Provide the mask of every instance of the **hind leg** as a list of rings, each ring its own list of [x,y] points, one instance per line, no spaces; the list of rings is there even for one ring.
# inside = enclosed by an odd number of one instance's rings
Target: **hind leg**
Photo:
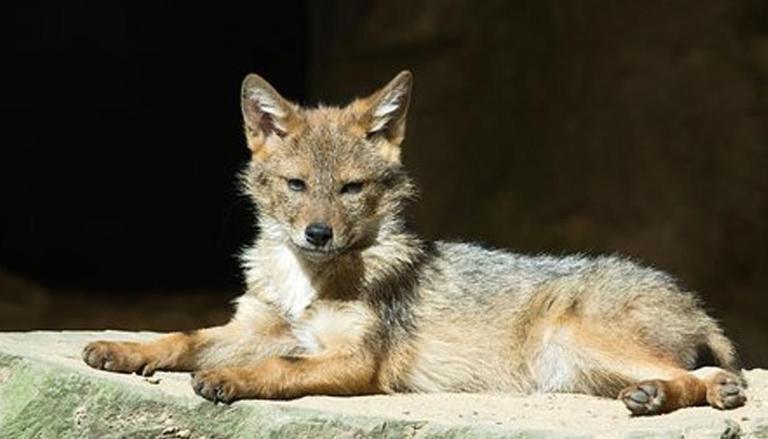
[[[650,379],[642,380],[620,391],[619,398],[634,415],[650,415],[670,412],[682,408],[694,406],[708,405],[720,409],[730,409],[742,406],[746,400],[741,378],[732,373],[716,367],[706,367],[692,371],[680,371],[676,377],[669,379]]]
[[[539,390],[548,391],[573,391],[609,397],[618,397],[634,415],[651,415],[665,413],[686,407],[708,405],[721,409],[729,409],[743,405],[746,400],[741,380],[737,375],[720,368],[710,367],[689,371],[672,354],[659,351],[640,341],[631,334],[610,333],[600,326],[578,319],[560,321],[546,326],[541,342],[536,370]]]
[[[686,371],[680,370],[675,377],[667,379],[654,378],[641,380],[627,387],[620,392],[618,397],[633,415],[652,415],[666,413],[685,407],[697,406],[706,404],[707,387],[704,382]]]

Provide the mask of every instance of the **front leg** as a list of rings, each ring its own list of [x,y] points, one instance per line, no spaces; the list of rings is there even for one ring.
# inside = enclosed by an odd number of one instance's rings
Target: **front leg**
[[[84,361],[93,368],[122,373],[138,373],[146,376],[151,375],[157,370],[178,371],[190,371],[208,368],[249,364],[271,356],[288,354],[296,346],[296,342],[290,333],[284,321],[267,306],[255,300],[246,301],[241,299],[237,314],[227,325],[188,332],[180,332],[168,334],[150,342],[94,341],[85,347],[82,354]]]
[[[358,352],[353,354],[306,357],[277,357],[268,359],[252,366],[215,368],[194,373],[192,383],[194,391],[199,395],[212,401],[229,403],[241,399],[261,398],[266,399],[287,399],[310,395],[357,395],[383,393],[378,384],[374,357],[366,352]]]
[[[173,333],[147,343],[115,341],[97,341],[89,343],[83,350],[82,355],[84,362],[94,368],[108,371],[126,373],[136,373],[146,376],[150,376],[157,370],[170,370],[183,371],[194,370],[195,362],[195,355],[205,337],[202,330],[191,333]]]

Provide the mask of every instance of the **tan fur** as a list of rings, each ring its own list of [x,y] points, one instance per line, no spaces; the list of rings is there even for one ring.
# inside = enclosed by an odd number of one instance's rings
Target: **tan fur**
[[[229,367],[207,370],[193,374],[193,387],[198,394],[214,401],[228,402],[243,398],[291,398],[308,395],[359,395],[381,393],[375,382],[375,363],[373,358],[350,355],[331,355],[327,356],[303,358],[271,358],[247,367]]]
[[[260,235],[242,257],[247,287],[230,322],[221,327],[171,334],[150,343],[96,342],[87,345],[82,356],[90,366],[111,371],[151,374],[155,370],[195,371],[192,387],[207,400],[230,402],[242,398],[289,398],[312,394],[345,395],[400,392],[575,392],[620,398],[634,415],[648,415],[705,403],[723,410],[745,404],[733,346],[716,322],[704,312],[695,295],[680,288],[668,275],[615,256],[528,256],[466,244],[422,241],[405,227],[402,210],[416,192],[400,161],[413,76],[404,71],[380,90],[345,107],[302,108],[282,98],[264,79],[252,74],[243,81],[242,106],[246,139],[252,158],[241,178],[259,213]],[[309,234],[314,225],[328,231],[321,242]],[[709,355],[713,367],[694,370]]]

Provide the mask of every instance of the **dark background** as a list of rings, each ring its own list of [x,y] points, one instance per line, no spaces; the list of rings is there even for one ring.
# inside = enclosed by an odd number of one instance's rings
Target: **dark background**
[[[0,329],[69,328],[185,329],[225,321],[241,281],[235,255],[256,231],[248,201],[238,193],[235,175],[249,157],[242,138],[238,91],[243,75],[258,71],[288,98],[304,103],[342,103],[376,89],[405,67],[413,70],[416,80],[406,143],[406,161],[422,189],[421,201],[410,210],[417,230],[429,237],[473,240],[530,253],[620,253],[676,274],[687,287],[699,291],[740,347],[747,364],[768,366],[768,97],[768,3],[757,0],[596,1],[336,0],[319,2],[251,2],[238,5],[91,3],[5,7],[0,16],[0,114],[3,128],[0,155]]]

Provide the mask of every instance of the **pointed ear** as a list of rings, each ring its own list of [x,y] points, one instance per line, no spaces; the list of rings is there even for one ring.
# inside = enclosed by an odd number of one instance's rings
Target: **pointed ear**
[[[411,71],[402,71],[383,88],[364,100],[368,108],[361,119],[363,125],[369,138],[382,136],[395,146],[399,146],[404,137],[406,116],[409,104],[413,78]]]
[[[296,110],[295,105],[283,98],[266,80],[255,74],[249,74],[243,81],[241,89],[241,107],[250,149],[254,150],[262,144],[272,135],[283,137],[288,131]]]

